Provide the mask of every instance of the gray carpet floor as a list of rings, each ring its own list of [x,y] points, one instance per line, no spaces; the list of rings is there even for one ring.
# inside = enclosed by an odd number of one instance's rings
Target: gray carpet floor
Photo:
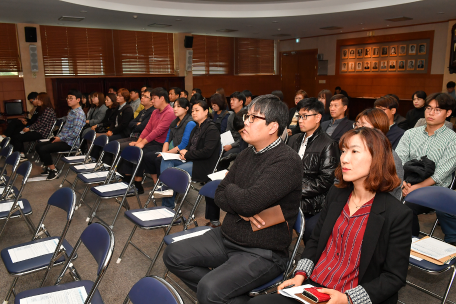
[[[150,263],[144,256],[130,246],[121,262],[117,264],[116,262],[134,225],[123,216],[123,208],[113,230],[115,235],[115,250],[111,263],[99,288],[105,303],[110,304],[122,303],[131,287],[145,275]],[[33,208],[32,221],[37,225],[45,208],[48,199],[58,188],[62,178],[52,181],[31,182],[26,185],[23,196],[29,200]],[[13,219],[8,224],[5,231],[0,240],[0,249],[31,240],[32,236],[22,219]],[[446,289],[451,273],[447,272],[439,275],[433,275],[425,274],[413,268],[409,270],[408,279],[440,294]],[[154,254],[164,234],[163,229],[151,231],[137,230],[133,240],[141,248],[150,255]],[[95,280],[96,272],[96,263],[88,251],[83,246],[79,252],[79,256],[74,264],[83,279]],[[83,205],[76,212],[66,238],[73,246],[87,225],[86,219],[90,211],[88,207]],[[399,300],[406,303],[439,303],[442,302],[409,286],[400,289]],[[45,222],[47,228],[54,237],[61,234],[65,221],[65,212],[54,207],[49,213]],[[16,292],[38,287],[44,274],[40,272],[20,278],[16,287]],[[108,222],[113,220],[118,204],[113,200],[103,201],[99,210],[98,215]],[[2,264],[0,270],[0,302],[4,299],[13,279]],[[423,231],[429,231],[435,219],[435,214],[420,216],[421,227]],[[207,222],[204,218],[205,203],[203,199],[196,213],[196,217],[200,226]],[[160,256],[151,273],[158,276],[163,276],[166,271]],[[45,285],[53,285],[60,271],[61,267],[54,267]],[[152,182],[149,178],[144,184],[146,193],[140,196],[143,205],[147,199],[148,193],[152,188]],[[132,209],[138,208],[136,198],[128,198],[129,203]],[[194,202],[197,195],[196,191],[191,190],[187,201]],[[38,176],[41,170],[35,163],[31,177]],[[95,196],[89,193],[85,201],[91,204],[95,201]],[[449,300],[456,301],[456,288],[452,288]],[[182,230],[182,226],[175,226],[171,232],[176,232]],[[187,203],[184,209],[184,215],[189,212],[190,207]],[[185,304],[193,303],[182,294]],[[71,281],[70,275],[66,274],[64,281]],[[443,237],[439,226],[436,235]],[[78,185],[77,190],[82,191],[82,185]],[[69,179],[73,181],[74,175],[70,174]],[[12,297],[9,303],[14,303]],[[299,251],[303,250],[302,244]]]

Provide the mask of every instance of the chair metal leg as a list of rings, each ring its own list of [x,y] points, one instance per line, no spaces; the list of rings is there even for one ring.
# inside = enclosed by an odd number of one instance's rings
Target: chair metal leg
[[[62,187],[64,183],[65,182],[70,170],[70,168],[69,166],[65,174],[59,187]],[[63,167],[64,167],[63,165],[62,169],[63,171]]]
[[[450,290],[456,275],[456,268],[454,265],[452,266],[453,270],[452,275],[447,287],[446,291],[442,301],[442,304],[444,304],[447,300]]]
[[[95,218],[96,212],[101,202],[101,198],[98,198],[94,205],[93,206],[90,213],[89,212],[89,217],[87,217],[86,221],[89,222],[89,226],[92,223],[94,216]]]
[[[163,238],[155,254],[154,258],[153,258],[151,263],[146,273],[146,276],[148,276],[153,268],[154,265],[160,253],[162,248],[163,248],[164,242],[164,238]],[[167,235],[169,234],[165,234],[165,236]]]
[[[72,184],[71,188],[73,191],[76,187],[78,182],[78,178],[76,177]]]
[[[8,291],[4,301],[3,304],[7,304],[10,298],[12,293],[13,293],[14,288],[19,278],[20,277],[15,277],[13,281],[9,290]]]
[[[129,206],[126,197],[126,195],[125,194],[118,208],[115,216],[113,220],[111,225],[110,226],[111,229],[113,229],[115,223],[121,210],[125,203],[126,207],[125,205],[126,210],[129,210]]]
[[[82,203],[84,203],[85,196],[87,195],[89,189],[89,185],[86,185],[85,190],[84,188],[83,194],[82,194],[80,199],[79,202],[78,206],[76,207],[77,209],[81,207],[82,205]]]
[[[125,253],[128,246],[131,242],[131,240],[138,226],[136,225],[135,225],[125,245],[119,257],[116,262],[118,265],[121,262],[122,258]]]

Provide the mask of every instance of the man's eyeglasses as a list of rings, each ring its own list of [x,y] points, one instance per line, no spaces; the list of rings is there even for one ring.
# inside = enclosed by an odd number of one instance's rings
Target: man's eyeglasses
[[[148,96],[143,94],[141,97],[144,98],[150,99],[152,98]]]
[[[306,120],[309,118],[307,117],[319,115],[317,114],[309,114],[307,115],[298,115],[298,119],[302,120]]]
[[[427,106],[426,108],[425,106],[425,111],[429,113],[431,113],[433,110],[436,115],[442,114],[441,113],[443,110],[439,108],[433,108],[429,106]]]
[[[249,123],[253,123],[256,118],[264,120],[266,120],[266,118],[264,117],[259,116],[252,114],[244,114],[243,116],[243,120],[244,122],[248,120]]]

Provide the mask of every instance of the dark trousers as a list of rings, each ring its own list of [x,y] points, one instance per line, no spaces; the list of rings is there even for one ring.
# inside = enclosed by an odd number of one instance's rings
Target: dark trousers
[[[108,136],[108,142],[115,141],[113,140],[118,140],[124,138],[125,136],[121,134],[114,134],[116,135]]]
[[[305,231],[303,237],[303,241],[305,245],[308,240],[309,240],[316,225],[320,216],[320,213],[318,213],[314,215],[309,214],[305,214]]]
[[[4,135],[8,137],[11,137],[20,133],[26,126],[18,119],[14,119],[9,121],[6,129],[3,134]]]
[[[49,166],[53,164],[52,156],[51,153],[67,151],[71,149],[71,146],[64,142],[50,143],[52,142],[41,142],[36,145],[35,149],[44,165]]]
[[[143,160],[140,167],[141,171],[141,177],[144,171],[151,174],[159,174],[160,172],[161,156],[159,159],[157,156],[156,152],[161,152],[163,147],[163,143],[160,143],[153,141],[149,143],[144,146],[143,151]]]
[[[13,135],[11,139],[11,143],[14,149],[14,151],[24,152],[24,142],[30,142],[38,140],[43,138],[41,134],[35,131],[30,131],[23,134],[18,133],[20,134]]]
[[[206,205],[205,218],[211,221],[218,221],[220,218],[220,208],[215,204],[214,199],[207,197],[205,197]]]
[[[162,152],[163,143],[155,142],[157,141],[153,141],[146,144],[143,148],[143,157],[135,176],[142,177],[146,166],[151,166],[151,162],[156,158],[156,152]],[[122,161],[119,165],[118,171],[122,174],[133,174],[134,170],[134,166],[130,163]]]
[[[249,291],[266,283],[278,276],[284,270],[271,260],[253,253],[234,249],[227,244],[222,235],[221,228],[215,228],[200,236],[172,243],[165,250],[163,256],[164,263],[169,270],[178,277],[191,289],[197,293],[198,303],[203,304],[227,303],[234,304],[246,303],[251,298],[247,295]]]

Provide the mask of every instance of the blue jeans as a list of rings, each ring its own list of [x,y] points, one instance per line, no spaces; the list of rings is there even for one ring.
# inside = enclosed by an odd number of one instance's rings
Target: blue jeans
[[[161,173],[168,168],[175,167],[184,170],[190,174],[190,177],[192,174],[193,162],[187,161],[188,162],[183,162],[179,160],[162,160],[160,168]],[[174,191],[173,197],[170,197],[162,198],[162,206],[164,206],[173,209],[175,206],[175,202],[176,194]]]
[[[444,239],[445,241],[446,242],[451,243],[456,242],[456,217],[452,215],[438,211],[436,211],[437,219],[438,217],[439,221],[442,230],[445,235]]]

